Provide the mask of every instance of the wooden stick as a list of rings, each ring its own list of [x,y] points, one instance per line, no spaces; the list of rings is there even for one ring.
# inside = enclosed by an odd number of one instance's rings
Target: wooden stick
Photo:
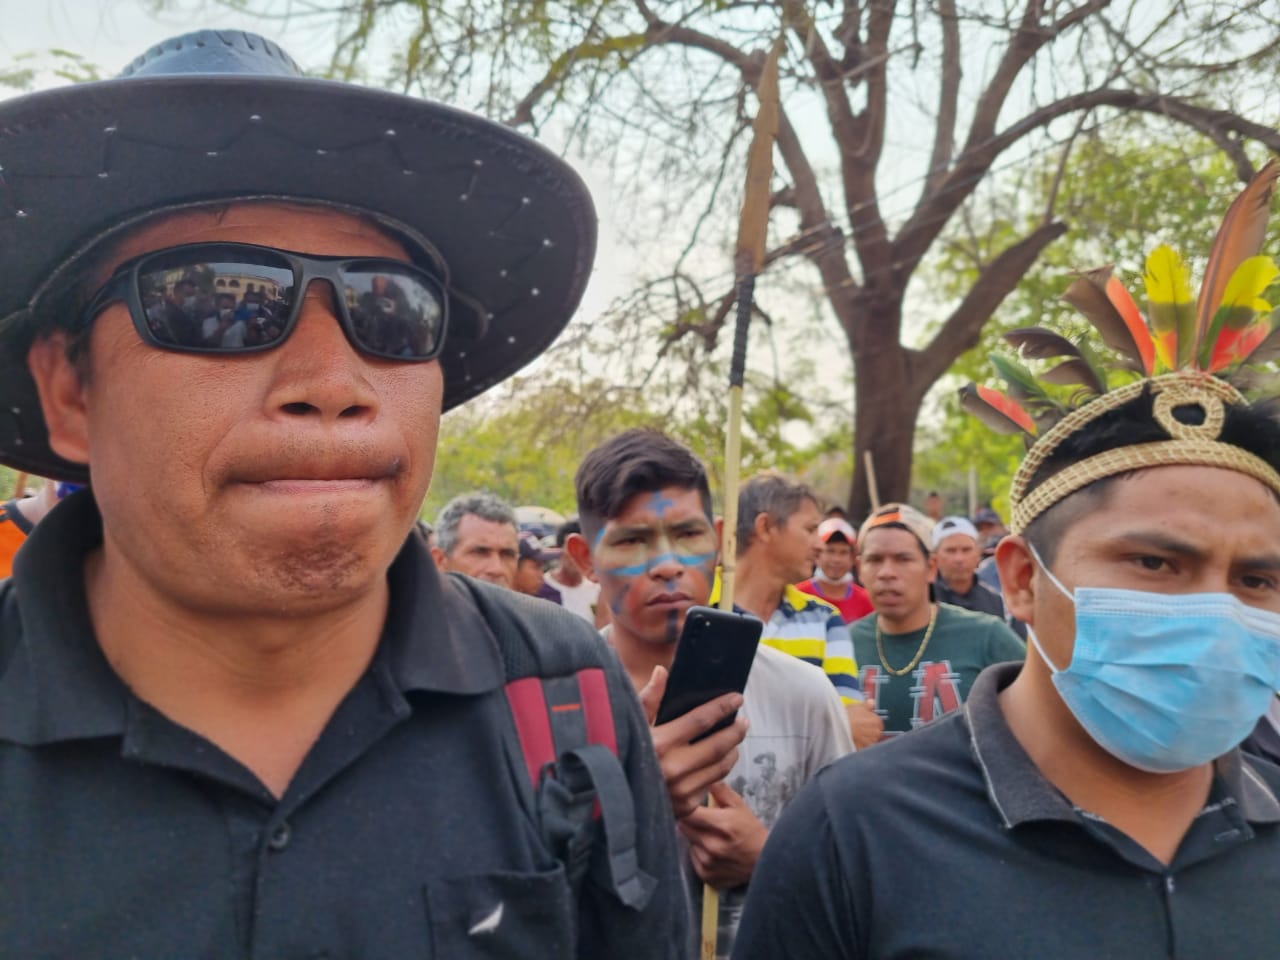
[[[872,452],[869,450],[864,452],[864,462],[867,474],[867,479],[868,489],[873,511],[878,510],[880,506],[880,502]]]

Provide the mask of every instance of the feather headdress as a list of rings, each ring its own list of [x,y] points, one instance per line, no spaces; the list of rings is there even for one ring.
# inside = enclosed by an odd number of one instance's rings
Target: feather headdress
[[[1085,317],[1118,359],[1109,362],[1083,337],[1078,342],[1041,327],[1020,328],[1004,335],[1023,361],[1054,361],[1038,377],[1024,363],[997,356],[990,357],[1008,392],[970,383],[960,390],[962,406],[996,431],[1022,434],[1030,449],[1013,480],[1011,528],[1016,534],[1056,502],[1098,479],[1143,467],[1181,463],[1227,466],[1255,476],[1280,493],[1280,472],[1257,455],[1220,439],[1225,407],[1248,403],[1231,381],[1245,381],[1248,370],[1280,356],[1280,314],[1263,296],[1280,274],[1272,258],[1261,254],[1272,194],[1280,174],[1280,159],[1266,163],[1230,206],[1211,249],[1198,295],[1193,298],[1189,269],[1177,252],[1162,244],[1147,256],[1144,279],[1147,307],[1145,314],[1109,267],[1079,273],[1062,297]],[[1040,469],[1064,440],[1145,393],[1154,397],[1150,412],[1162,439],[1111,448],[1044,477]],[[1118,368],[1130,371],[1123,386],[1111,388],[1107,371]]]

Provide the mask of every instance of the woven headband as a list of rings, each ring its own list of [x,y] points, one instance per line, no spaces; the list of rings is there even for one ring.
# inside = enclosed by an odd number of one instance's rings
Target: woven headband
[[[1226,405],[1247,405],[1247,401],[1235,388],[1221,380],[1193,372],[1169,374],[1116,389],[1065,416],[1034,445],[1014,476],[1011,491],[1011,533],[1019,534],[1046,510],[1082,488],[1104,478],[1152,467],[1178,465],[1222,467],[1254,477],[1280,495],[1280,474],[1268,463],[1244,449],[1218,440],[1224,423]],[[1031,479],[1063,440],[1086,428],[1101,416],[1137,398],[1147,388],[1155,397],[1153,417],[1170,439],[1118,447],[1070,464],[1030,490]],[[1174,409],[1197,406],[1202,412],[1201,423],[1189,424],[1175,418]]]

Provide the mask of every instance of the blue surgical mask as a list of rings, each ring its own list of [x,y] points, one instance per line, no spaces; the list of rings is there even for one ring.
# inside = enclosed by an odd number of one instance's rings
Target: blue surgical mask
[[[1224,593],[1168,594],[1111,588],[1081,587],[1069,592],[1040,559],[1033,546],[1032,554],[1049,579],[1074,605],[1076,631],[1072,662],[1060,671],[1046,655],[1033,631],[1028,634],[1042,660],[1051,668],[1054,687],[1079,723],[1099,745],[1130,766],[1153,773],[1172,773],[1202,765],[1230,751],[1248,736],[1280,686],[1280,614],[1260,610]]]

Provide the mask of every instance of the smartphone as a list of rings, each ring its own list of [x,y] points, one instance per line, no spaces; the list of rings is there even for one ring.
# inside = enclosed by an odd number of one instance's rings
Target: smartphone
[[[688,609],[669,675],[665,692],[656,716],[656,724],[669,722],[699,706],[729,692],[744,692],[764,624],[758,617],[706,607],[695,606]],[[732,724],[736,716],[735,712],[692,741],[696,742]]]

